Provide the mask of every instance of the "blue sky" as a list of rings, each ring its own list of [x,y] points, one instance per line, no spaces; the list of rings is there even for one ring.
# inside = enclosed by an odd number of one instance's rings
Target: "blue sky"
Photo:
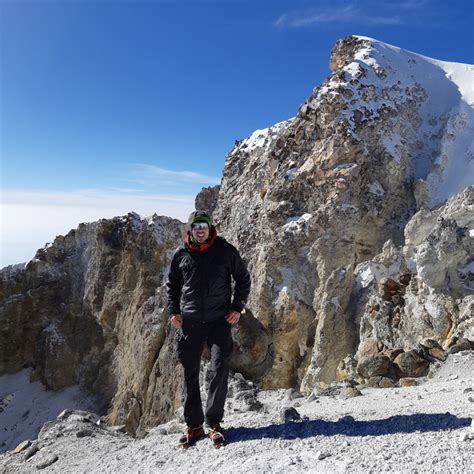
[[[0,0],[1,68],[0,84],[1,222],[2,232],[0,266],[32,259],[36,249],[81,223],[134,211],[145,216],[156,212],[184,220],[192,209],[195,195],[202,187],[219,183],[225,158],[235,142],[256,130],[294,116],[299,106],[327,76],[330,51],[336,40],[348,34],[366,35],[440,60],[474,63],[473,2],[466,0],[440,1],[434,0],[298,1],[246,0],[194,1],[58,0],[54,1]]]

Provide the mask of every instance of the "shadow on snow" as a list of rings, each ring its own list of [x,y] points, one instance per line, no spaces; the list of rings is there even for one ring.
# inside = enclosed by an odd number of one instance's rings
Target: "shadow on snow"
[[[456,429],[469,426],[472,418],[459,418],[449,413],[442,414],[427,414],[399,415],[380,420],[371,420],[357,421],[349,416],[343,417],[337,421],[309,420],[270,425],[265,427],[253,428],[240,427],[236,428],[229,427],[226,431],[227,439],[231,442],[265,438],[292,439],[319,436],[329,436],[341,434],[348,436],[379,436],[398,433],[412,433]]]

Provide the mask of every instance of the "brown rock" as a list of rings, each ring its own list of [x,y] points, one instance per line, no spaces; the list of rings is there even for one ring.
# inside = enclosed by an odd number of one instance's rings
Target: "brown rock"
[[[386,278],[381,281],[381,294],[383,299],[387,301],[392,301],[396,304],[398,304],[400,296],[404,294],[404,288],[401,284],[390,278]]]
[[[410,272],[407,272],[400,275],[399,280],[402,285],[406,286],[410,283],[412,275]]]
[[[449,354],[453,354],[462,351],[467,350],[471,350],[471,345],[468,339],[459,339],[455,344],[451,346],[447,352]]]
[[[40,461],[36,463],[36,468],[39,470],[45,469],[47,467],[51,465],[58,460],[58,456],[54,454],[50,454]]]
[[[342,389],[340,393],[341,398],[348,399],[346,398],[351,398],[355,397],[362,396],[362,394],[357,388],[353,387],[346,387]]]
[[[375,376],[385,375],[389,372],[391,364],[390,358],[382,354],[371,356],[367,356],[358,361],[357,370],[360,375],[365,378],[369,378]]]
[[[429,350],[429,354],[433,357],[439,360],[443,361],[446,359],[446,355],[445,351],[442,348],[434,347],[430,349]]]
[[[397,348],[399,349],[393,349],[384,351],[384,354],[388,356],[392,362],[393,361],[394,361],[396,357],[400,354],[404,352],[403,349]]]
[[[31,441],[27,440],[26,440],[17,445],[17,446],[14,450],[15,453],[18,453],[24,450],[30,446],[31,446]]]
[[[240,319],[238,324],[232,327],[232,335],[234,342],[234,348],[230,366],[231,370],[242,374],[245,378],[253,380],[261,380],[268,372],[272,366],[274,361],[274,356],[272,343],[272,339],[262,323],[255,318],[250,310],[247,309]]]
[[[418,377],[423,376],[426,372],[429,366],[429,362],[419,356],[416,352],[412,350],[398,355],[394,361],[399,373],[403,377]]]
[[[342,381],[347,380],[352,380],[357,378],[357,362],[353,356],[348,356],[342,360],[339,364],[336,370],[336,380]]]
[[[436,348],[442,349],[441,345],[435,340],[434,339],[426,338],[419,343],[423,346],[429,349]]]
[[[195,208],[198,210],[205,210],[212,216],[213,212],[217,205],[219,193],[220,185],[215,186],[202,188],[195,198]]]
[[[403,377],[399,379],[399,381],[400,385],[406,387],[416,386],[418,383],[416,379],[415,378],[407,377]]]
[[[34,444],[33,444],[29,447],[28,447],[24,453],[23,458],[24,461],[26,461],[36,454],[39,450],[38,446]]]
[[[387,377],[382,377],[378,384],[380,388],[391,388],[396,387],[396,383],[391,379]]]

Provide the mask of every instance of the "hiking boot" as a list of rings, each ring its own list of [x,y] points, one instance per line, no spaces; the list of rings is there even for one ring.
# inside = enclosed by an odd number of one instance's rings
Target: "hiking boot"
[[[177,447],[181,448],[185,448],[189,447],[193,445],[198,441],[206,437],[202,424],[198,426],[193,428],[186,426],[183,435],[179,439]]]
[[[209,429],[209,436],[211,439],[215,447],[218,448],[225,445],[225,440],[223,432],[223,429],[218,422],[215,424],[210,426]]]

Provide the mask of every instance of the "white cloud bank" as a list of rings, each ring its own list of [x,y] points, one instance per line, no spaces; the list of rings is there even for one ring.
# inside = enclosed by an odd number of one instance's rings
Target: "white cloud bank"
[[[56,192],[52,191],[8,190],[1,192],[0,215],[1,239],[0,244],[0,268],[12,264],[28,261],[33,257],[37,249],[54,240],[57,235],[65,235],[70,229],[75,228],[82,222],[91,222],[100,219],[123,215],[133,211],[145,217],[154,214],[165,215],[186,221],[190,212],[194,209],[194,195],[153,194],[129,188],[107,188],[105,189],[86,189]]]

